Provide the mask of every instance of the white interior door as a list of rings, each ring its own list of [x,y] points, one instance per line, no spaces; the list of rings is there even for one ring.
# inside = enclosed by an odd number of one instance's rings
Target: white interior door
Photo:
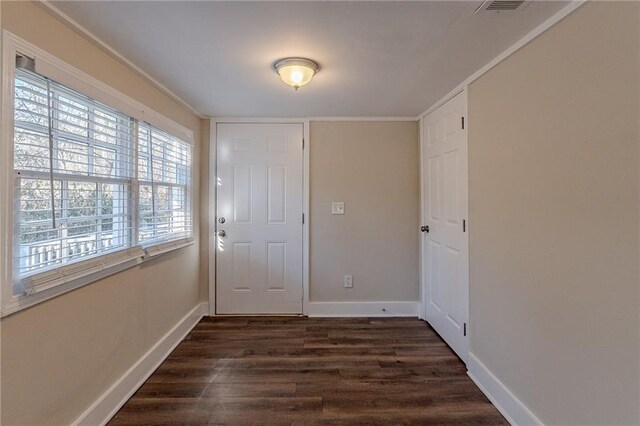
[[[425,318],[461,358],[466,363],[468,352],[468,237],[466,220],[468,215],[468,148],[467,131],[465,123],[466,109],[466,91],[464,91],[424,118],[422,125],[424,186],[423,203],[424,221],[427,228],[423,227],[425,262]]]
[[[217,135],[216,304],[218,314],[302,314],[303,246],[303,124],[217,124]]]

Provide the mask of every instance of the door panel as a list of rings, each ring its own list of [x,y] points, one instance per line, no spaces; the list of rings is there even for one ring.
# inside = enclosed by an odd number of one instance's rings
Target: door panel
[[[439,188],[440,184],[440,156],[435,155],[428,159],[428,167],[427,165],[428,174],[427,181],[429,186],[427,211],[429,212],[429,220],[435,222],[439,221],[440,217],[439,211],[440,209],[440,193]]]
[[[269,166],[268,171],[268,191],[267,202],[268,216],[267,220],[269,224],[286,224],[286,166],[276,165],[278,166]]]
[[[252,251],[253,242],[233,242],[232,260],[233,270],[233,290],[250,291],[253,289],[251,287]]]
[[[286,242],[267,242],[267,261],[268,269],[267,273],[268,279],[268,290],[286,290]]]
[[[247,224],[251,223],[252,217],[252,200],[253,196],[252,192],[252,172],[251,167],[245,166],[234,166],[234,171],[233,182],[234,186],[233,191],[233,200],[234,222],[238,224],[242,223]]]
[[[425,242],[425,318],[466,363],[468,349],[468,338],[465,334],[465,325],[468,321],[468,235],[463,224],[468,214],[467,188],[468,186],[467,129],[463,129],[462,118],[466,113],[466,92],[462,92],[423,119],[424,173],[425,191],[423,195],[425,218],[425,225],[429,226],[429,232],[424,234]]]
[[[445,216],[448,224],[455,226],[459,224],[459,216],[460,202],[457,196],[451,196],[454,194],[459,194],[458,180],[460,172],[458,166],[458,150],[452,150],[445,153],[445,197],[446,202],[445,209]]]
[[[443,304],[442,301],[442,293],[441,289],[442,283],[440,277],[440,269],[441,261],[440,263],[441,245],[435,241],[429,239],[428,244],[429,249],[427,255],[430,260],[430,264],[428,269],[429,281],[431,284],[430,290],[428,293],[428,298],[432,309],[437,313],[441,312]]]
[[[302,124],[217,124],[217,150],[216,285],[216,312],[222,314],[255,314],[302,313],[302,242],[303,168],[302,142],[303,134]]]

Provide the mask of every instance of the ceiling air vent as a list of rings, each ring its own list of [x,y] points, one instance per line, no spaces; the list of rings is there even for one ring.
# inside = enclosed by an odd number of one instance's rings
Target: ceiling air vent
[[[484,12],[494,12],[496,13],[508,11],[515,11],[520,10],[524,8],[528,0],[486,0],[476,9],[475,13]]]

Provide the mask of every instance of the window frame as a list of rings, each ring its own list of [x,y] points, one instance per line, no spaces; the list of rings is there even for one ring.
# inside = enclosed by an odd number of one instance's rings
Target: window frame
[[[140,163],[139,161],[140,149],[135,150],[137,158],[136,169],[137,197],[138,207],[136,211],[137,220],[135,228],[137,233],[137,242],[147,249],[153,246],[167,244],[167,247],[171,247],[170,242],[190,237],[184,235],[172,238],[170,234],[146,240],[141,239],[139,234],[141,230],[139,216],[140,186],[150,187],[152,196],[152,209],[155,213],[156,207],[156,199],[159,187],[165,187],[169,189],[168,198],[169,205],[172,205],[173,195],[173,190],[184,188],[185,200],[185,208],[189,209],[188,223],[192,235],[194,230],[193,221],[193,164],[194,158],[193,145],[188,144],[188,156],[191,168],[191,172],[188,176],[188,182],[184,183],[178,182],[180,175],[176,164],[175,182],[169,182],[166,178],[166,167],[162,171],[162,178],[159,182],[154,179],[154,171],[153,164],[156,160],[153,155],[154,145],[154,139],[153,134],[159,132],[161,137],[175,138],[166,132],[148,123],[138,123],[138,132],[136,138],[140,142],[140,132],[139,125],[142,124],[146,127],[148,135],[148,151],[145,156],[147,163],[147,172],[145,177],[141,178],[138,168]],[[168,159],[165,145],[162,149],[164,155],[159,161],[166,165]],[[158,232],[157,222],[153,229],[154,234]],[[186,143],[183,141],[179,140],[179,142]]]
[[[66,244],[80,239],[90,243],[92,236],[96,252],[81,256],[87,260],[134,247],[132,185],[136,144],[134,132],[136,120],[88,97],[73,93],[56,82],[47,82],[44,78],[32,76],[30,72],[21,72],[19,77],[15,69],[14,84],[19,79],[36,90],[25,89],[21,84],[21,90],[36,92],[40,89],[48,91],[55,108],[52,112],[47,105],[47,115],[54,115],[54,126],[51,130],[54,138],[53,159],[54,172],[44,170],[46,165],[33,166],[22,164],[13,163],[14,194],[21,189],[21,179],[47,181],[52,180],[58,184],[60,195],[60,204],[56,222],[60,226],[43,232],[56,232],[60,243],[59,252],[63,261],[45,260],[48,265],[24,270],[28,265],[22,264],[22,246],[53,247],[54,241],[35,242],[31,244],[20,244],[21,233],[14,231],[14,258],[21,258],[18,271],[14,270],[14,276],[19,275],[22,282],[29,282],[29,276],[43,274],[51,269],[64,268],[73,263],[83,260],[79,255],[75,258],[63,255],[71,248]],[[59,120],[61,101],[55,101],[63,96],[85,110],[87,119],[85,135],[80,135],[63,128],[67,123]],[[67,197],[72,183],[95,186],[95,202],[91,213],[79,216],[71,213],[69,206],[73,200]],[[86,157],[82,164],[87,169],[75,171],[59,167],[65,162],[60,155],[66,151],[60,147],[70,143],[86,146]],[[101,185],[112,185],[119,187],[121,210],[105,216],[101,212],[101,195],[104,189]],[[16,112],[14,108],[14,149],[22,144],[15,142],[19,129],[46,138],[51,122],[47,125],[31,123],[26,116],[27,121],[15,120]],[[89,119],[93,115],[113,118],[114,143],[102,141],[95,137],[99,124]],[[121,223],[122,227],[114,247],[103,247],[103,222],[105,218]],[[98,158],[93,154],[100,150],[113,152],[113,166],[111,174],[94,173]],[[95,232],[74,237],[64,235],[73,232],[73,223],[95,221]],[[14,204],[15,214],[25,213]],[[33,261],[38,255],[31,253],[28,258]],[[16,89],[13,95],[14,105],[18,95]],[[21,287],[20,281],[13,281],[16,287]],[[30,226],[28,221],[19,224]],[[48,219],[38,221],[46,223]]]
[[[6,30],[2,30],[1,121],[2,125],[0,157],[0,318],[137,265],[146,259],[194,244],[195,238],[194,208],[195,158],[194,152],[195,144],[193,131],[158,113],[135,100],[18,37]],[[47,268],[43,271],[21,277],[22,281],[36,276],[40,281],[37,291],[14,295],[15,271],[19,271],[19,260],[14,255],[15,236],[14,229],[17,198],[13,199],[16,181],[14,174],[14,131],[15,59],[17,52],[35,59],[37,72],[73,90],[112,108],[134,119],[134,144],[133,175],[130,181],[129,193],[132,212],[131,219],[131,244],[125,248],[96,255],[86,259],[71,260],[54,269]],[[189,234],[184,237],[140,244],[138,237],[138,202],[139,198],[138,157],[138,126],[139,122],[144,122],[190,145],[191,155],[191,167],[187,191],[190,228]],[[70,174],[66,179],[73,180],[74,175]],[[87,180],[95,179],[87,175]]]

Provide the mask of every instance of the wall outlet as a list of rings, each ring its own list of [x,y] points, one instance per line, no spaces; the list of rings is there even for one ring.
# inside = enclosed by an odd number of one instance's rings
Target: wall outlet
[[[347,288],[353,288],[353,275],[345,275],[344,280],[344,287]]]
[[[344,215],[345,213],[345,207],[344,202],[332,202],[331,209],[332,216],[333,215]]]

